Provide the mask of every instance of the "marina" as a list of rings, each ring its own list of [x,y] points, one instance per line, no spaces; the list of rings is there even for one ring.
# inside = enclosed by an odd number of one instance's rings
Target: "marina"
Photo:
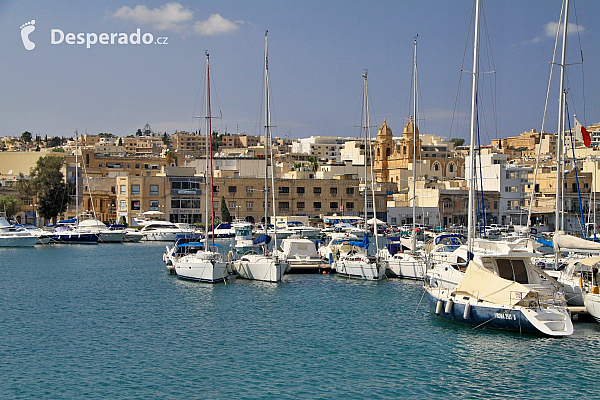
[[[20,262],[6,267],[0,285],[1,323],[0,344],[0,393],[7,398],[202,398],[422,398],[426,397],[468,399],[508,397],[530,398],[594,397],[599,394],[594,375],[581,372],[596,369],[600,362],[600,323],[576,321],[574,335],[561,339],[469,328],[439,320],[427,311],[421,283],[408,280],[386,279],[376,282],[349,280],[332,274],[286,275],[280,284],[235,279],[225,285],[211,285],[177,279],[168,273],[161,259],[164,244],[149,242],[135,244],[103,244],[96,246],[57,245],[2,250],[3,258]],[[583,368],[572,367],[574,361]]]

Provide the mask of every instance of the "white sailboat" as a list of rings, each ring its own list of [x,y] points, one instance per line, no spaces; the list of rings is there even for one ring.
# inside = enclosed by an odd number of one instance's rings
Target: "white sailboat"
[[[372,174],[373,169],[372,164],[373,158],[371,148],[370,124],[368,94],[367,75],[367,70],[362,76],[364,80],[363,103],[363,114],[365,146],[365,162],[364,211],[365,221],[364,226],[365,232],[362,242],[350,242],[352,249],[344,254],[340,255],[333,263],[332,268],[340,275],[350,278],[368,280],[378,280],[384,278],[386,268],[385,263],[377,256],[368,255],[368,244],[369,240],[367,220],[367,202],[369,190],[369,185],[373,198],[373,217],[374,232],[373,236],[377,244],[377,223],[375,202],[374,195],[374,180]],[[371,161],[371,184],[368,183],[367,170],[367,165],[368,157]]]
[[[413,117],[409,123],[412,121],[413,129],[413,186],[412,213],[412,232],[409,245],[409,251],[399,252],[392,255],[386,246],[379,254],[385,260],[387,268],[391,276],[395,277],[409,279],[422,280],[426,277],[427,264],[425,256],[417,251],[416,235],[417,237],[416,216],[416,183],[417,175],[416,171],[417,163],[417,146],[421,146],[417,141],[418,136],[417,115],[417,96],[418,92],[417,87],[417,41],[415,37],[414,44],[413,83]]]
[[[445,286],[438,283],[433,274],[425,280],[424,285],[432,313],[441,318],[477,327],[482,327],[520,332],[540,333],[550,336],[565,336],[573,334],[573,327],[564,296],[559,289],[560,285],[531,263],[533,253],[517,251],[516,244],[512,245],[507,242],[494,242],[480,239],[476,244],[474,234],[475,158],[475,147],[477,124],[477,103],[479,34],[480,0],[476,0],[471,109],[471,128],[470,159],[472,164],[468,176],[469,194],[468,239],[466,248],[462,246],[455,251],[464,250],[467,264],[465,274],[456,285]]]
[[[233,261],[232,270],[238,274],[241,278],[271,282],[277,282],[281,281],[289,266],[285,261],[280,259],[276,254],[268,252],[267,246],[265,243],[262,254],[246,254],[242,256],[237,260]],[[272,197],[273,216],[273,222],[276,222],[274,185],[273,162],[272,155],[269,151],[271,143],[271,131],[269,89],[268,60],[268,49],[267,32],[265,32],[265,143],[265,194],[264,234],[267,235],[269,198],[269,157],[272,160],[270,169]],[[274,245],[273,249],[277,249],[277,229],[275,225],[273,235]]]
[[[194,280],[209,283],[225,282],[228,276],[228,264],[223,258],[221,254],[216,250],[213,237],[212,239],[212,247],[209,242],[208,231],[209,224],[208,215],[208,205],[211,205],[212,222],[215,218],[214,205],[212,197],[213,189],[212,150],[212,133],[210,99],[210,75],[209,54],[206,52],[206,124],[207,146],[206,156],[207,164],[205,181],[206,209],[206,234],[204,240],[204,245],[202,249],[189,253],[184,252],[181,256],[175,251],[171,261],[177,276],[184,279]],[[187,248],[193,248],[188,243]]]

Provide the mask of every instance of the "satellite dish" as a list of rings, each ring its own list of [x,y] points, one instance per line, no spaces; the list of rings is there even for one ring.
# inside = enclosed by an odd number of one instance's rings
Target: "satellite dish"
[[[8,175],[12,174],[13,172],[12,168],[11,170],[8,171]]]

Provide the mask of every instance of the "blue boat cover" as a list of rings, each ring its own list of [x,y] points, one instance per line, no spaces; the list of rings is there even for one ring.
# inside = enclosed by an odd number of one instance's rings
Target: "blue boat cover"
[[[369,243],[367,234],[365,234],[362,241],[361,242],[355,241],[351,241],[348,243],[352,246],[356,246],[362,248],[367,248]]]
[[[271,239],[271,237],[267,235],[263,234],[262,234],[255,239],[254,238],[253,244],[256,245],[263,243],[268,244],[270,243]]]

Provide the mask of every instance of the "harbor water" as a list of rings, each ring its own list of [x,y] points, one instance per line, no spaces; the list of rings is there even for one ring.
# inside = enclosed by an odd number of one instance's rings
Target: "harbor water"
[[[281,284],[237,280],[214,285],[183,281],[168,273],[162,260],[165,243],[62,245],[0,250],[4,262],[0,291],[0,398],[19,399],[214,398],[305,399],[356,398],[447,398],[466,399],[495,398],[592,398],[600,396],[596,373],[600,368],[600,323],[576,322],[574,336],[559,339],[463,327],[440,320],[429,314],[420,283],[390,279],[379,282],[350,281],[335,275],[287,275]]]

